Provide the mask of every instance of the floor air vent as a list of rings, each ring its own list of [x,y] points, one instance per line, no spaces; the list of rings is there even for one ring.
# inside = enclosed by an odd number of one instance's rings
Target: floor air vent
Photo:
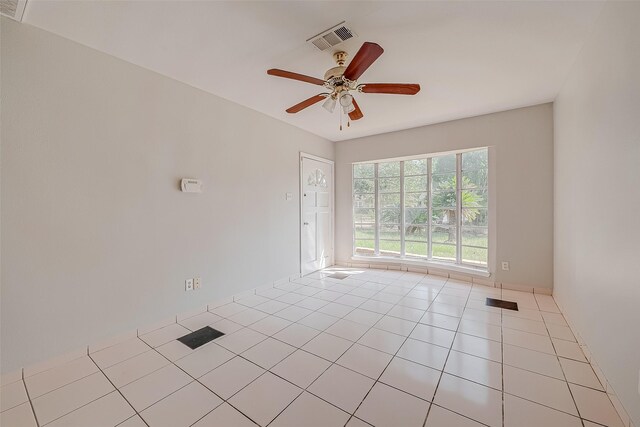
[[[195,349],[219,337],[224,335],[224,333],[208,326],[202,328],[184,336],[176,339],[186,345],[192,349]]]
[[[517,302],[507,301],[499,299],[487,298],[486,299],[486,305],[488,306],[495,307],[512,310],[517,311],[519,311],[518,308]]]
[[[320,50],[323,51],[339,44],[349,39],[356,37],[356,34],[343,22],[307,40]]]
[[[23,16],[26,4],[26,0],[0,0],[0,14],[8,17],[20,22]]]

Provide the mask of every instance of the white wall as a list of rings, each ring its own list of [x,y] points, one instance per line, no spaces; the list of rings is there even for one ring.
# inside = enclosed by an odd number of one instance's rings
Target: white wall
[[[2,18],[2,172],[1,179],[2,287],[1,320],[2,372],[6,372],[202,305],[207,302],[299,272],[299,150],[332,159],[334,155],[333,143],[217,97],[30,26]],[[200,195],[180,193],[177,182],[183,177],[203,178],[206,190]],[[202,276],[203,290],[184,293],[184,278]],[[285,202],[285,192],[294,193],[294,200]]]
[[[595,359],[637,425],[640,425],[639,377],[640,373],[640,224],[640,41],[640,2],[607,2],[591,36],[586,42],[555,103],[555,286],[554,295],[587,344]]]
[[[444,123],[336,143],[336,260],[349,260],[352,252],[351,164],[355,162],[490,146],[490,165],[494,186],[490,194],[490,203],[495,203],[495,228],[494,261],[510,261],[510,271],[497,270],[495,265],[491,265],[492,279],[501,283],[551,288],[553,281],[553,121],[551,103]]]

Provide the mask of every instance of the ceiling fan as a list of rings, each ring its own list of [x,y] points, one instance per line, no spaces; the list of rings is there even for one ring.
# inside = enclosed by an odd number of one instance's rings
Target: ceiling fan
[[[333,56],[338,66],[328,69],[324,76],[324,80],[288,71],[277,69],[268,69],[267,74],[275,76],[297,80],[325,87],[332,92],[318,94],[299,103],[287,109],[287,113],[296,113],[312,105],[324,100],[323,106],[328,112],[333,112],[338,102],[344,113],[349,115],[350,119],[355,121],[362,118],[363,114],[351,92],[408,95],[414,95],[420,91],[420,84],[386,83],[357,83],[360,77],[380,56],[385,51],[377,43],[365,42],[346,68],[345,64],[348,54],[343,51],[336,52]]]

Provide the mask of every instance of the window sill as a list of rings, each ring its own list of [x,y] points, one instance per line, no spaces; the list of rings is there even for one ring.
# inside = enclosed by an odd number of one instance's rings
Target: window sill
[[[435,261],[429,261],[413,259],[381,256],[359,256],[355,255],[351,257],[351,261],[386,264],[399,264],[408,266],[429,267],[460,273],[469,274],[473,276],[484,277],[489,277],[492,275],[489,271],[474,267],[457,265],[447,263],[443,263]]]

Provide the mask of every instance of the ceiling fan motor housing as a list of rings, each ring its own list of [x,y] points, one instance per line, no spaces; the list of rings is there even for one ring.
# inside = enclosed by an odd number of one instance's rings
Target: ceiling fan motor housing
[[[346,70],[346,67],[342,66],[338,66],[331,68],[325,72],[324,76],[324,80],[328,81],[334,79],[341,79],[342,75],[343,75],[345,70]]]

